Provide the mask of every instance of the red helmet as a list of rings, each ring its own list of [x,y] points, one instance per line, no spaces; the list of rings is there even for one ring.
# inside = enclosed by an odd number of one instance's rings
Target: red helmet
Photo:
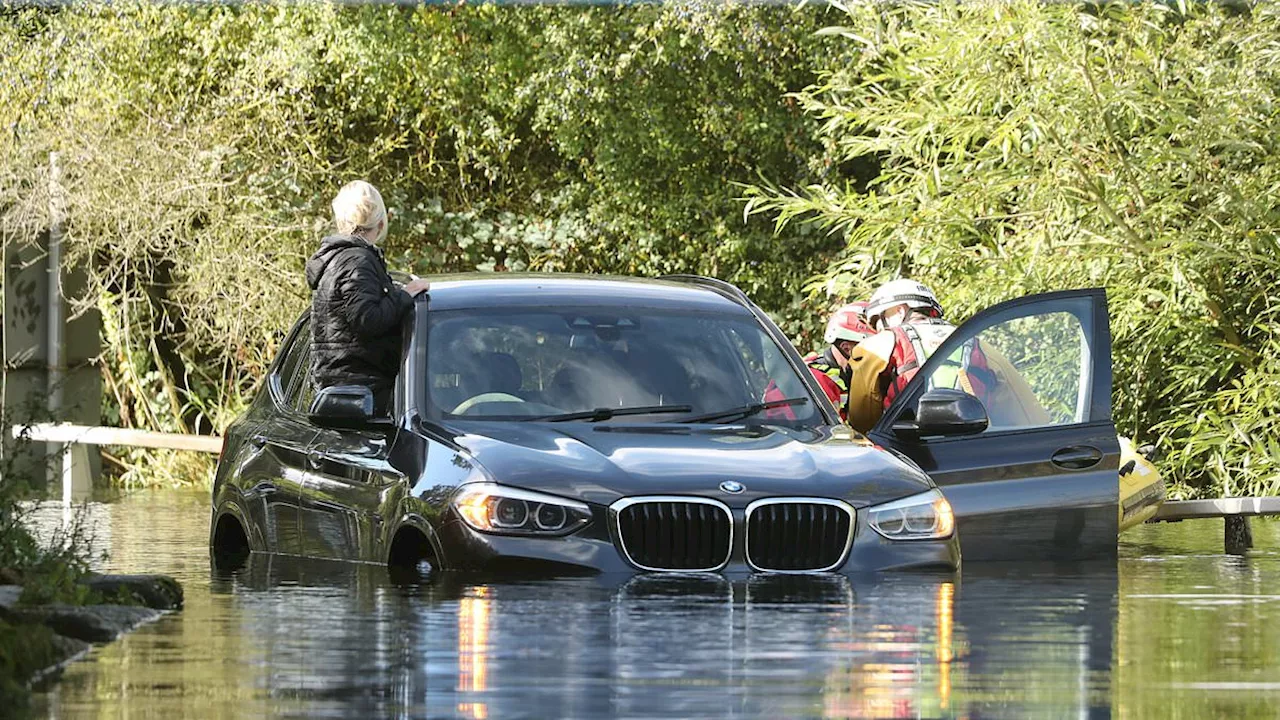
[[[867,322],[864,315],[869,303],[863,302],[856,302],[839,308],[829,319],[824,336],[824,342],[831,345],[842,340],[858,342],[876,332]]]

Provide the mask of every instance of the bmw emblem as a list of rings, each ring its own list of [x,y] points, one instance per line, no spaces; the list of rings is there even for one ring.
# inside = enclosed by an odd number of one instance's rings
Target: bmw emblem
[[[729,480],[720,483],[719,487],[723,491],[730,494],[737,494],[741,493],[745,490],[745,486],[738,482]]]

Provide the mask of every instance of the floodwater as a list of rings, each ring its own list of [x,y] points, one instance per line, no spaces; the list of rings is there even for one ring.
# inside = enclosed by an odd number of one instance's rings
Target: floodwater
[[[1118,563],[1082,565],[970,565],[959,575],[894,574],[875,577],[605,577],[503,582],[479,577],[441,577],[393,581],[384,568],[261,558],[234,574],[213,574],[207,556],[208,495],[169,491],[137,494],[87,507],[108,572],[167,572],[185,584],[187,607],[69,665],[61,682],[35,698],[36,715],[62,718],[371,717],[557,718],[566,717],[994,717],[1273,718],[1280,707],[1280,524],[1254,521],[1256,550],[1244,557],[1223,556],[1221,520],[1139,527],[1124,536]],[[41,523],[55,523],[61,511],[51,507],[40,511]]]

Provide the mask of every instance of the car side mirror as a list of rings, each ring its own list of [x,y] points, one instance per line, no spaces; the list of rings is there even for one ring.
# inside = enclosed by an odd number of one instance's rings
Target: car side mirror
[[[894,432],[899,435],[916,438],[924,436],[959,436],[977,434],[987,430],[989,419],[984,406],[977,398],[963,391],[947,388],[934,388],[925,392],[917,403],[914,420],[897,421],[893,426]]]
[[[324,388],[317,392],[308,416],[312,423],[320,427],[336,429],[376,429],[393,427],[395,423],[388,417],[375,417],[375,404],[372,390],[368,387],[356,385],[343,385]]]

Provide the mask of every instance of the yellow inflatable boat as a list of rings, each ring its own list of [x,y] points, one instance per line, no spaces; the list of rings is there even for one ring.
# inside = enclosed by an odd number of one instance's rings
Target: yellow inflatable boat
[[[1154,515],[1166,498],[1167,491],[1165,483],[1155,466],[1137,450],[1129,439],[1122,436],[1119,438],[1121,449],[1119,484],[1119,528],[1121,532],[1146,521]]]

